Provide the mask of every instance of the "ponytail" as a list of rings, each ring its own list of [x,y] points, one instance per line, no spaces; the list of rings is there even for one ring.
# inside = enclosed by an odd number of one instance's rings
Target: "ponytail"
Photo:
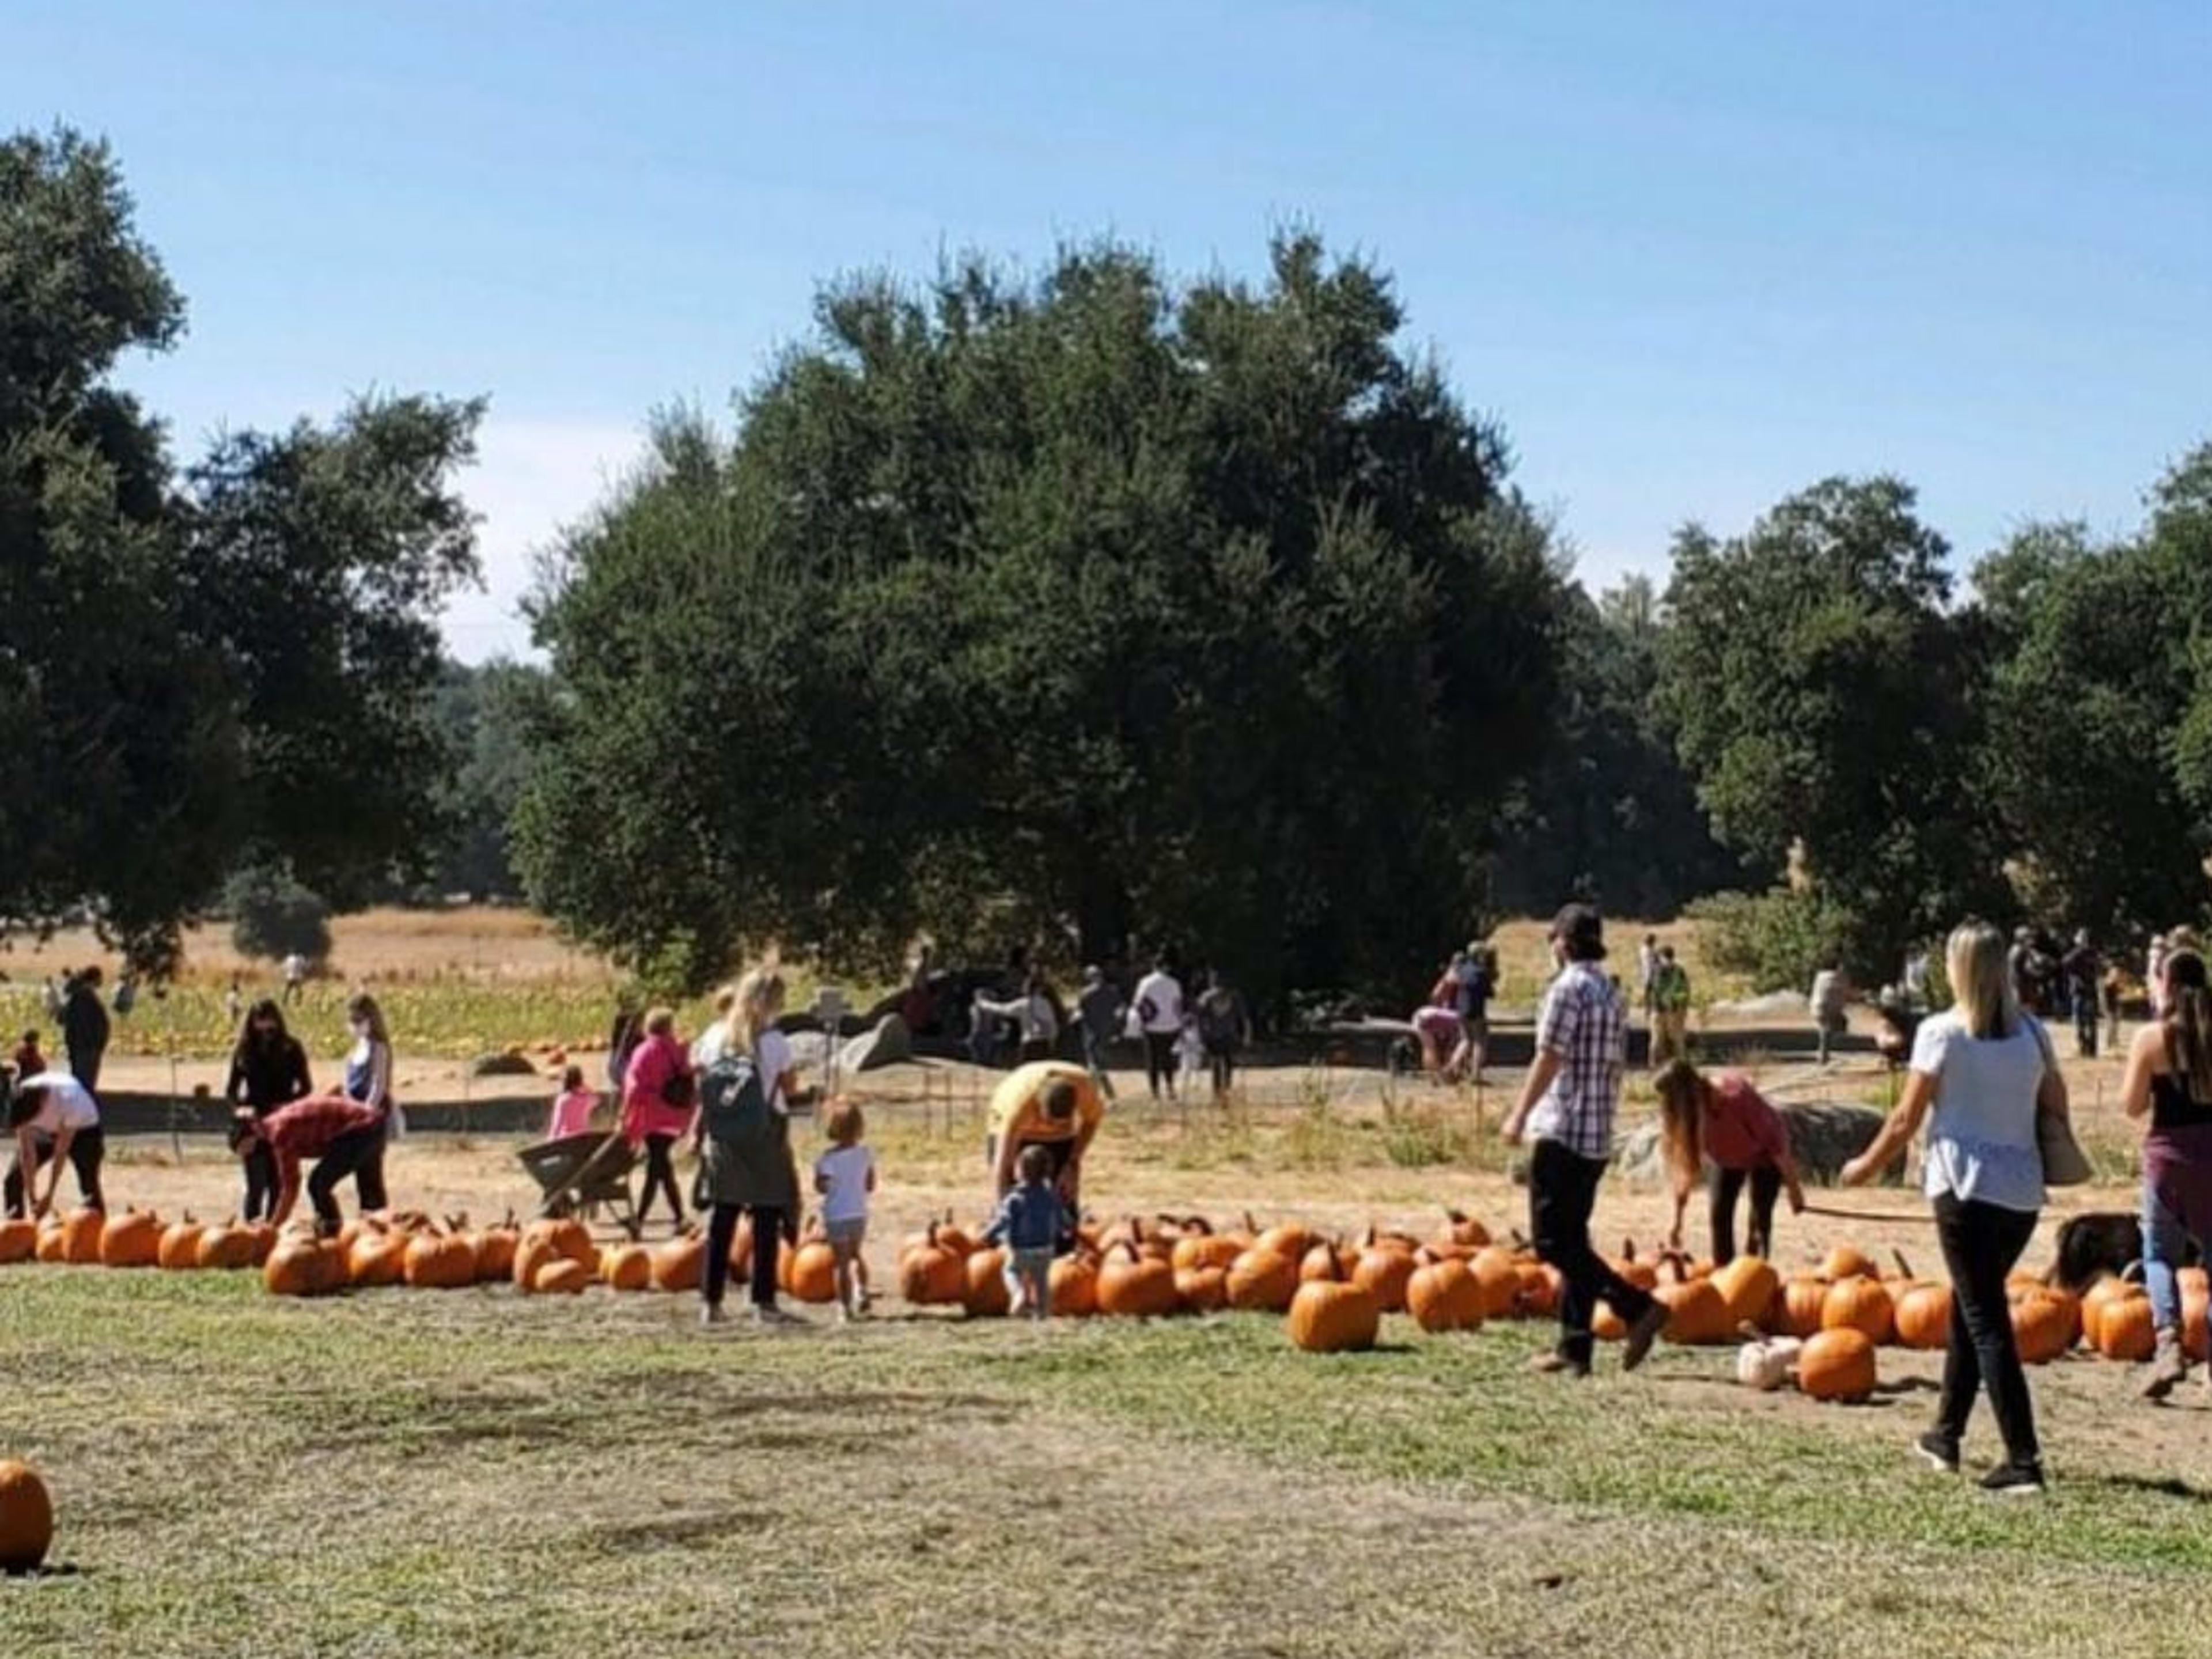
[[[2167,957],[2164,968],[2168,998],[2164,1024],[2168,1055],[2172,1070],[2181,1077],[2193,1102],[2212,1104],[2212,986],[2209,986],[2204,958],[2194,950],[2181,950]]]

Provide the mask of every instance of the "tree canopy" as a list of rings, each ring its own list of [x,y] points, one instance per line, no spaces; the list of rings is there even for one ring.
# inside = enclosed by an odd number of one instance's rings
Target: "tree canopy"
[[[535,608],[554,681],[538,711],[539,757],[518,818],[518,855],[534,897],[594,943],[709,975],[745,939],[892,957],[917,931],[975,950],[1036,939],[1091,959],[1171,942],[1265,988],[1399,976],[1473,913],[1501,805],[1542,741],[1560,593],[1542,528],[1508,488],[1503,438],[1464,408],[1436,363],[1396,343],[1403,317],[1387,277],[1301,234],[1278,239],[1263,285],[1213,277],[1176,289],[1147,257],[1112,245],[1072,251],[1030,284],[971,260],[916,293],[884,278],[848,282],[823,295],[816,331],[744,398],[732,437],[688,415],[663,422],[648,468],[569,538]]]

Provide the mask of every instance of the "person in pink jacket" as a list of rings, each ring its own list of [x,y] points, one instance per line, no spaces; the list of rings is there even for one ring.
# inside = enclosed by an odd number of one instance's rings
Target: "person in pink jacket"
[[[635,1215],[641,1226],[649,1213],[656,1190],[665,1191],[676,1231],[681,1231],[684,1216],[672,1164],[672,1150],[678,1139],[690,1132],[694,1114],[696,1087],[687,1048],[676,1036],[673,1011],[656,1006],[646,1014],[644,1039],[633,1053],[624,1075],[620,1130],[634,1146],[642,1144],[647,1158],[646,1179]]]

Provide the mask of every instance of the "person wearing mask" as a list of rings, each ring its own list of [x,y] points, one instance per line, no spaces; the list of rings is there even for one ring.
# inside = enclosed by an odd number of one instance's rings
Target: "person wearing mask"
[[[108,1012],[99,994],[103,980],[101,970],[96,964],[87,968],[73,982],[66,996],[62,1018],[64,1044],[70,1073],[89,1091],[97,1094],[101,1066],[112,1032]]]
[[[1642,1364],[1667,1321],[1667,1308],[1611,1270],[1592,1245],[1589,1226],[1598,1187],[1608,1165],[1626,1055],[1627,1008],[1601,968],[1606,953],[1599,912],[1578,902],[1560,910],[1550,932],[1557,974],[1544,994],[1536,1031],[1536,1054],[1516,1105],[1500,1127],[1509,1146],[1533,1139],[1528,1172],[1530,1227],[1538,1256],[1561,1273],[1559,1342],[1534,1362],[1539,1370],[1578,1376],[1589,1374],[1594,1350],[1592,1323],[1597,1302],[1603,1300],[1627,1325],[1622,1368],[1632,1370]]]
[[[1154,1103],[1159,1102],[1164,1090],[1171,1103],[1176,1097],[1176,1043],[1183,1025],[1184,1001],[1182,988],[1164,957],[1157,960],[1153,970],[1142,978],[1136,988],[1135,1006],[1146,1054],[1148,1090]]]
[[[389,1030],[378,1003],[369,995],[360,993],[349,1000],[347,1012],[352,1042],[343,1070],[343,1095],[376,1112],[382,1129],[372,1154],[351,1165],[362,1211],[379,1212],[390,1208],[385,1174],[386,1146],[404,1131],[392,1097],[393,1050]]]
[[[2193,1241],[2201,1253],[2212,1243],[2212,994],[2203,956],[2195,951],[2179,951],[2165,957],[2165,1016],[2137,1032],[2129,1052],[2121,1097],[2124,1115],[2145,1124],[2142,1163],[2142,1229],[2144,1279],[2151,1300],[2156,1337],[2151,1370],[2142,1391],[2148,1399],[2162,1399],[2186,1377],[2182,1309],[2177,1275]]]
[[[104,1153],[104,1136],[96,1100],[82,1081],[67,1073],[43,1072],[19,1081],[8,1105],[8,1124],[16,1141],[16,1158],[0,1192],[8,1216],[21,1218],[27,1202],[32,1218],[45,1217],[58,1194],[62,1163],[71,1164],[85,1207],[97,1212],[106,1209],[100,1178]],[[49,1164],[52,1166],[42,1195],[38,1191],[37,1171]]]
[[[277,1109],[313,1092],[307,1060],[303,1046],[288,1032],[280,1005],[272,999],[256,1003],[241,1024],[224,1091],[224,1099],[234,1109],[242,1107],[254,1118],[264,1118]],[[275,1158],[265,1140],[258,1140],[240,1156],[246,1189],[241,1217],[249,1222],[272,1216],[279,1196],[279,1174]]]
[[[2006,1282],[2034,1231],[2045,1195],[2038,1112],[2065,1118],[2067,1089],[2045,1028],[2019,1006],[2004,936],[1989,925],[1968,923],[1952,932],[1944,957],[1955,1004],[1917,1027],[1905,1092],[1869,1146],[1844,1165],[1839,1177],[1846,1186],[1869,1182],[1905,1152],[1926,1121],[1925,1183],[1954,1293],[1950,1334],[1936,1425],[1917,1440],[1918,1454],[1940,1472],[1959,1472],[1961,1444],[1978,1393],[1986,1391],[2007,1450],[2005,1459],[1982,1479],[1984,1489],[2000,1495],[2039,1494],[2045,1485],[2031,1397],[2014,1339]]]
[[[789,1134],[789,1109],[796,1080],[788,1040],[777,1026],[786,993],[780,975],[757,969],[738,981],[721,1055],[698,1082],[698,1108],[690,1132],[701,1161],[695,1198],[709,1213],[700,1316],[702,1325],[720,1322],[738,1220],[750,1216],[750,1303],[755,1323],[780,1325],[801,1322],[781,1308],[777,1300],[780,1249],[796,1240],[801,1199]]]
[[[676,1036],[674,1011],[658,1006],[646,1012],[643,1023],[644,1037],[631,1054],[623,1081],[620,1128],[632,1146],[643,1148],[647,1170],[635,1218],[641,1228],[650,1214],[656,1194],[665,1195],[672,1218],[672,1234],[681,1232],[685,1218],[672,1158],[677,1141],[695,1128],[696,1080],[686,1047]]]
[[[1681,1249],[1683,1222],[1690,1193],[1711,1174],[1708,1188],[1711,1258],[1722,1266],[1735,1256],[1735,1211],[1747,1183],[1750,1199],[1746,1249],[1762,1258],[1772,1255],[1772,1218],[1777,1197],[1786,1189],[1793,1213],[1802,1213],[1805,1199],[1783,1117],[1746,1078],[1730,1074],[1716,1081],[1699,1073],[1688,1060],[1678,1059],[1662,1070],[1654,1081],[1659,1103],[1662,1142],[1674,1182],[1674,1214],[1669,1239],[1671,1249]]]
[[[1109,1048],[1124,1027],[1127,1012],[1117,986],[1106,978],[1100,968],[1093,964],[1083,969],[1083,988],[1078,998],[1077,1010],[1085,1068],[1106,1100],[1115,1099],[1114,1086],[1106,1061]]]

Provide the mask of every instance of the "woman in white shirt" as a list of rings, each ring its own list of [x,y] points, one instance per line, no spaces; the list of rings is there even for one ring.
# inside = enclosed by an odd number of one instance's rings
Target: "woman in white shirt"
[[[68,1073],[47,1071],[20,1081],[9,1104],[8,1121],[16,1140],[16,1160],[4,1181],[4,1206],[9,1217],[22,1217],[27,1195],[32,1215],[43,1218],[57,1196],[62,1162],[70,1162],[86,1207],[104,1211],[100,1173],[104,1158],[104,1139],[97,1103],[84,1085]],[[35,1194],[37,1170],[51,1162],[52,1166],[42,1195]]]
[[[1985,1490],[2007,1495],[2039,1493],[2045,1486],[2030,1395],[2011,1325],[2006,1280],[2035,1230],[2045,1192],[2037,1124],[2039,1109],[2065,1114],[2066,1087],[2041,1024],[2021,1009],[2008,972],[2006,940],[1995,928],[1970,923],[1951,933],[1945,957],[1956,1005],[1918,1026],[1905,1094],[1870,1146],[1840,1171],[1845,1185],[1869,1182],[1905,1151],[1927,1119],[1924,1183],[1954,1292],[1950,1336],[1936,1425],[1917,1441],[1920,1455],[1944,1473],[1958,1472],[1960,1444],[1978,1392],[1985,1389],[2007,1448],[2007,1459],[1983,1479]]]

